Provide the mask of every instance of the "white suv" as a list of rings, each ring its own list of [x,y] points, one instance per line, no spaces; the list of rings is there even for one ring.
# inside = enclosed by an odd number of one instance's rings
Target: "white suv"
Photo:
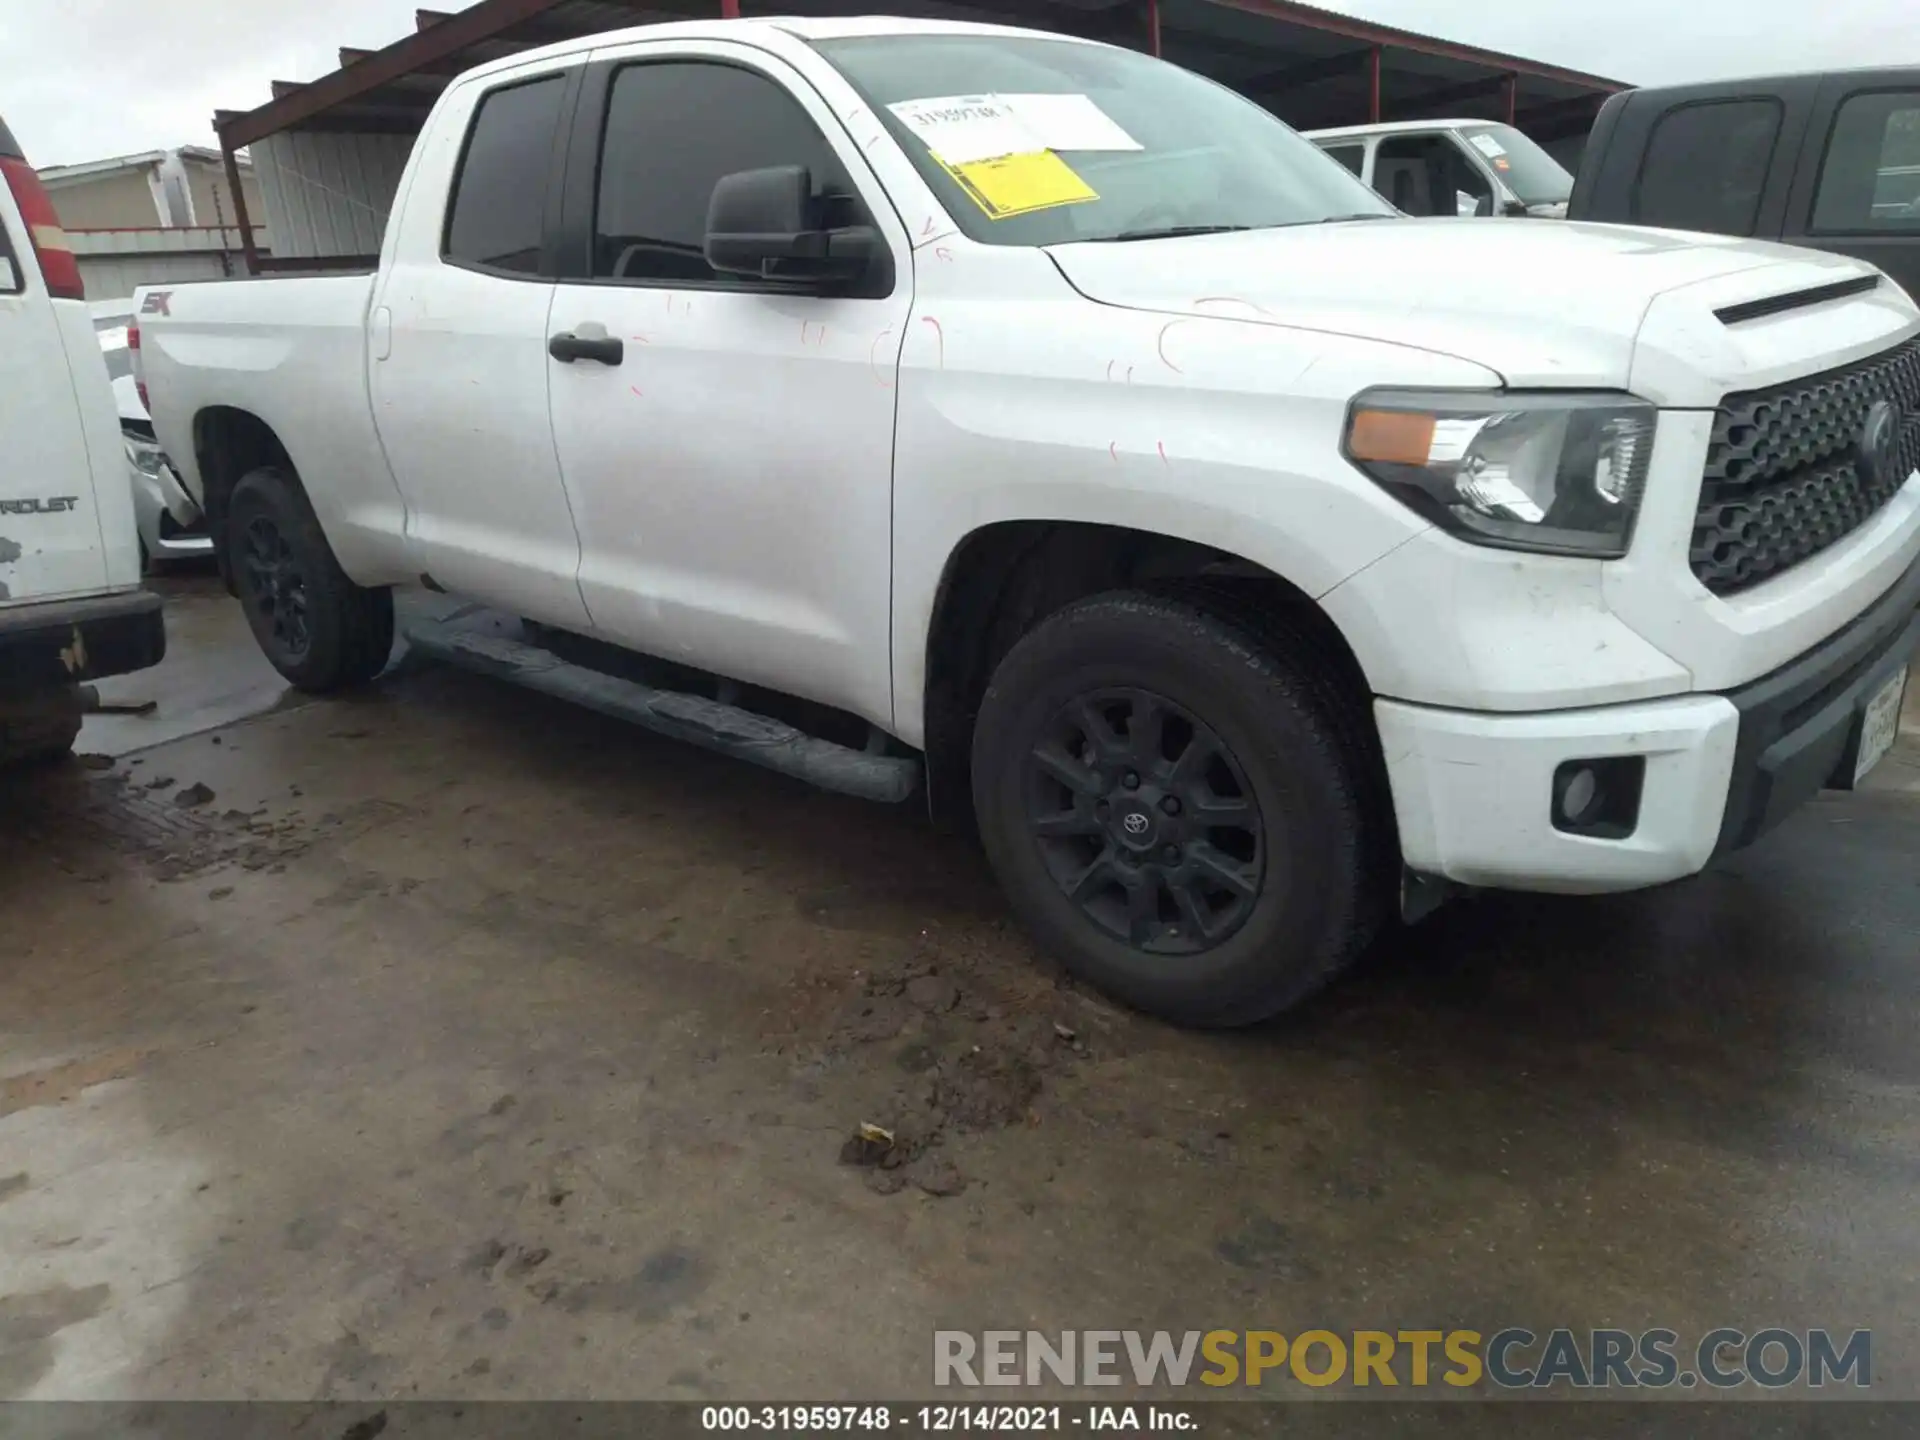
[[[115,407],[75,260],[44,189],[4,123],[0,121],[0,403],[0,764],[66,753],[78,732],[89,679],[146,668],[163,658],[165,642],[160,598],[143,590],[127,468]]]

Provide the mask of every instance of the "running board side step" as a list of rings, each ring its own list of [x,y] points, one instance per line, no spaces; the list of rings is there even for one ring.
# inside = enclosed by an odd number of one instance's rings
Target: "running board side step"
[[[405,627],[407,645],[421,655],[505,680],[641,726],[671,738],[741,759],[827,790],[878,802],[897,803],[908,799],[918,787],[922,767],[916,759],[859,751],[803,732],[783,722],[708,698],[653,687],[566,661],[550,651],[528,642],[518,622],[502,614],[466,609],[443,620],[424,620]]]

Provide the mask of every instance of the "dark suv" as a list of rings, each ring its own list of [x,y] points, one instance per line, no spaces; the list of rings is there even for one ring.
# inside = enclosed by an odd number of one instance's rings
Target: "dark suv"
[[[1800,75],[1628,91],[1607,100],[1590,135],[1568,211],[1568,219],[1639,224],[1783,241],[1860,257],[1880,267],[1911,294],[1920,295],[1920,68]]]

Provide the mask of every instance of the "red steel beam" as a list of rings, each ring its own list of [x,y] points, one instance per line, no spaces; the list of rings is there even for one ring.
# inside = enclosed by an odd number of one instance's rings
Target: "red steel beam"
[[[466,47],[556,7],[563,0],[482,0],[477,4],[378,51],[347,69],[330,73],[218,127],[224,150],[231,152],[311,118],[332,107],[351,100],[415,70],[448,58]]]
[[[723,19],[740,19],[740,7],[739,0],[720,0],[720,14]]]
[[[1382,73],[1383,47],[1375,44],[1368,53],[1369,85],[1370,96],[1368,121],[1375,124],[1380,123],[1382,116]]]
[[[1432,56],[1611,93],[1629,88],[1624,82],[1497,52],[1459,44],[1326,11],[1294,0],[1212,0],[1232,8],[1277,19],[1305,28],[1343,36],[1363,43]]]
[[[1146,19],[1149,53],[1157,58],[1162,55],[1161,21],[1159,0],[1146,0]]]
[[[1504,78],[1503,94],[1504,102],[1504,117],[1507,124],[1511,126],[1515,123],[1517,111],[1517,75],[1510,71]]]

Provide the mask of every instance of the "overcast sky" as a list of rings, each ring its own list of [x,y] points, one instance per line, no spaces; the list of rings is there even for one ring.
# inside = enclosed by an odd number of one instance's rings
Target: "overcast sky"
[[[0,111],[36,165],[64,164],[184,144],[213,144],[209,117],[216,108],[246,109],[269,100],[271,79],[308,80],[336,67],[339,46],[378,48],[412,31],[416,0],[0,0]],[[1321,0],[1330,7],[1386,23],[1642,84],[1771,71],[1885,63],[1920,64],[1920,27],[1914,22],[1916,0],[1457,0]],[[433,8],[462,9],[460,0],[434,0]]]

